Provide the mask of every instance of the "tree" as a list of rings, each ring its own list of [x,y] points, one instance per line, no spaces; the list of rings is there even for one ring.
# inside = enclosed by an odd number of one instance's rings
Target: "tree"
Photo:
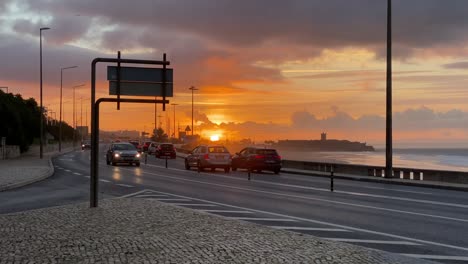
[[[161,127],[156,130],[156,134],[153,134],[151,138],[151,140],[158,142],[165,142],[167,140],[168,136]]]

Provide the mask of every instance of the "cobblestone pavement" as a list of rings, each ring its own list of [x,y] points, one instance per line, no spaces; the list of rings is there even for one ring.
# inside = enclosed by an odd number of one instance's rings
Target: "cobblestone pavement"
[[[357,263],[361,264],[372,263],[432,263],[425,261],[342,243],[328,241],[306,235],[273,229],[251,223],[228,220],[221,217],[161,203],[153,200],[137,199],[111,199],[101,201],[100,208],[89,209],[87,204],[81,204],[43,209],[0,216],[0,263],[189,263]]]

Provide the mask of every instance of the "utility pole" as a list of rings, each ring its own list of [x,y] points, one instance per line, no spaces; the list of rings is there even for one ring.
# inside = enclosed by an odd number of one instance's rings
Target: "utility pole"
[[[194,91],[197,90],[199,90],[193,86],[189,88],[192,92],[192,125],[191,129],[192,135],[193,137],[194,129],[194,125],[193,120],[195,119],[193,118],[194,112]]]
[[[43,136],[44,138],[43,131],[43,113],[44,115],[43,106],[43,86],[42,67],[42,32],[43,30],[47,30],[51,29],[47,27],[44,27],[40,28],[40,159],[44,158],[43,157]]]
[[[174,116],[173,121],[174,127],[173,134],[175,139],[176,137],[176,114],[175,109],[178,104],[172,103],[171,105],[175,106],[174,107]]]
[[[392,9],[391,4],[391,0],[387,0],[387,59],[386,82],[386,159],[385,178],[389,178],[393,177],[392,160],[392,24],[391,13]]]

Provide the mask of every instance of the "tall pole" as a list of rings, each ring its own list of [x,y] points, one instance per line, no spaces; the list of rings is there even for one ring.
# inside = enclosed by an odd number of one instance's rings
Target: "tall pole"
[[[80,125],[81,129],[80,133],[81,137],[81,143],[83,140],[83,126],[82,119],[83,115],[82,106],[83,101],[82,99],[84,98],[80,97],[80,105],[81,103],[80,110]]]
[[[198,89],[192,86],[193,87],[188,88],[192,91],[192,123],[191,132],[193,137],[194,129],[194,124],[193,122],[194,118],[193,119],[194,112],[194,90],[198,90]]]
[[[154,134],[157,128],[157,104],[155,104],[154,107]],[[157,98],[155,95],[155,100],[157,100]]]
[[[385,177],[389,178],[393,177],[392,168],[392,33],[391,4],[391,0],[387,0],[387,61],[386,82],[387,80],[386,95],[386,160]]]
[[[61,76],[60,93],[60,112],[59,116],[60,120],[59,125],[59,152],[61,152],[62,134],[62,99],[63,81],[63,71],[67,69],[77,68],[79,66],[70,66],[72,67],[67,67],[61,68]]]
[[[43,87],[42,70],[42,31],[50,29],[51,28],[45,27],[41,28],[40,29],[40,159],[44,158],[43,157],[43,92],[42,85]]]
[[[80,84],[80,85],[73,86],[73,129],[73,149],[75,149],[76,145],[76,120],[75,103],[75,88],[79,87],[84,86],[84,84]]]
[[[174,116],[173,120],[174,130],[173,129],[174,138],[176,138],[176,116],[175,109],[178,104],[172,103],[171,105],[175,106],[174,107]]]

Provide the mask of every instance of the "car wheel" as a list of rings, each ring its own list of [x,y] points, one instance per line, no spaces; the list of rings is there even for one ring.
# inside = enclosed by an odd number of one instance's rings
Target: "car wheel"
[[[112,161],[112,163],[111,161],[112,166],[116,166],[117,163]]]
[[[190,167],[186,159],[185,164],[185,168],[186,170],[190,170]]]
[[[261,170],[256,170],[257,173],[261,173],[263,171]]]
[[[110,165],[110,162],[108,158],[106,158],[106,164],[109,165]]]
[[[275,174],[279,174],[280,170],[281,169],[275,169],[274,172]]]
[[[140,162],[136,162],[135,165],[135,166],[140,167]]]
[[[225,167],[227,168],[224,168],[225,173],[229,173],[230,171],[230,167]]]
[[[237,167],[232,167],[232,171],[236,171],[237,169]]]
[[[215,168],[211,168],[211,172],[214,172],[215,170]]]

